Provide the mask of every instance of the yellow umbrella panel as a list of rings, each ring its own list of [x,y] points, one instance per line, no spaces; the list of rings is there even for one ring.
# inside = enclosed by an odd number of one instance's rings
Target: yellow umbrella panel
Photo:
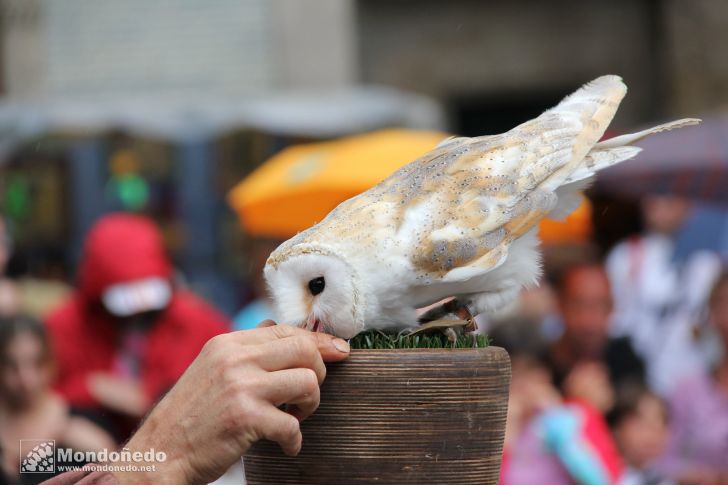
[[[323,219],[339,203],[372,187],[398,169],[431,150],[448,135],[438,132],[391,129],[325,142],[294,146],[283,150],[262,165],[230,191],[229,202],[238,214],[243,226],[249,234],[261,237],[278,238],[287,238]]]
[[[236,211],[245,230],[251,235],[265,238],[286,239],[322,220],[338,204],[372,187],[401,167],[427,153],[448,136],[440,132],[389,129],[327,142],[292,146],[279,152],[232,189],[229,195],[229,202]],[[541,226],[541,234],[547,244],[590,238],[589,208],[588,201],[564,222],[544,221]]]

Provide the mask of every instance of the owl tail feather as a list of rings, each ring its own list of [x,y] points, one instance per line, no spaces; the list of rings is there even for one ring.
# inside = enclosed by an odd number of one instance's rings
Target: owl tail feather
[[[640,152],[641,148],[629,145],[653,134],[678,128],[699,124],[701,120],[692,118],[686,118],[659,125],[639,132],[619,136],[597,143],[584,158],[577,168],[564,180],[567,184],[592,177],[598,171],[632,158]]]
[[[646,137],[656,133],[699,124],[702,120],[695,118],[685,118],[663,124],[631,134],[627,134],[611,138],[601,142],[597,143],[593,149],[607,149],[629,145]]]
[[[701,119],[686,118],[663,124],[644,130],[635,133],[622,135],[597,143],[589,152],[577,168],[565,179],[565,183],[556,190],[558,201],[555,208],[549,214],[550,219],[564,219],[578,207],[582,200],[581,192],[589,186],[597,172],[603,169],[630,159],[636,156],[642,149],[631,144],[653,134],[678,128],[699,124]]]

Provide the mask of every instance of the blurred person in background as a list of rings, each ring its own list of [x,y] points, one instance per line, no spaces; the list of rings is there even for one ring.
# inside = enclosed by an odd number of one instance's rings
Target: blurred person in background
[[[556,384],[568,398],[576,398],[584,400],[603,412],[610,411],[614,401],[614,390],[623,383],[633,381],[639,383],[644,382],[644,363],[635,353],[627,337],[613,338],[608,335],[609,322],[613,307],[610,285],[604,267],[595,263],[578,263],[564,269],[556,287],[559,317],[563,330],[561,336],[549,346],[545,354],[546,363],[552,370]]]
[[[553,383],[550,371],[537,356],[521,353],[509,345],[512,358],[512,376],[501,481],[502,485],[529,485],[535,483],[554,485],[584,484],[592,485],[617,483],[623,472],[622,462],[601,412],[587,402],[576,400],[564,400]]]
[[[210,338],[227,331],[229,324],[225,317],[192,293],[176,287],[172,279],[173,270],[165,251],[159,231],[151,221],[141,216],[120,213],[105,216],[96,223],[86,238],[77,279],[77,289],[62,305],[49,315],[46,322],[58,365],[56,388],[80,413],[97,418],[103,416],[104,423],[121,439],[125,438],[155,401],[172,386]]]
[[[19,472],[20,454],[19,440],[41,438],[55,441],[61,446],[66,446],[81,451],[97,451],[103,449],[113,449],[116,445],[110,435],[89,421],[79,417],[71,416],[67,403],[50,389],[54,365],[46,332],[41,323],[28,317],[15,316],[11,317],[0,317],[0,452],[2,469],[9,476],[17,476]]]
[[[717,255],[706,251],[696,251],[681,257],[676,250],[676,236],[692,210],[689,202],[683,198],[667,195],[651,195],[642,200],[642,211],[645,228],[644,234],[630,238],[618,244],[608,256],[606,265],[615,298],[615,310],[610,327],[610,334],[616,337],[628,337],[636,351],[646,362],[648,383],[652,389],[664,396],[669,395],[679,378],[696,372],[705,367],[705,350],[696,338],[700,314],[712,284],[720,270],[720,261]]]
[[[662,476],[656,463],[666,449],[668,433],[668,418],[666,405],[661,398],[642,385],[628,384],[617,390],[616,402],[608,417],[608,421],[619,450],[625,462],[626,470],[619,485],[668,485],[674,483]]]
[[[692,376],[681,379],[675,386],[673,394],[669,400],[670,422],[670,435],[668,447],[662,465],[664,472],[681,483],[690,484],[728,484],[728,351],[728,279],[728,272],[723,271],[715,283],[709,298],[710,321],[717,334],[717,339],[722,343],[722,354],[708,372],[700,372]]]

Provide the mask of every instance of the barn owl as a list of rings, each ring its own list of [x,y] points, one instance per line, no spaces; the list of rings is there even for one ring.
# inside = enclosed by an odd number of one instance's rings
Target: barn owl
[[[270,255],[264,270],[278,321],[347,338],[369,329],[407,329],[420,325],[416,309],[454,296],[449,308],[461,308],[473,315],[495,311],[516,298],[521,288],[536,283],[540,273],[537,227],[542,218],[564,218],[580,204],[580,193],[599,170],[634,157],[641,149],[630,144],[653,133],[699,123],[698,119],[684,119],[599,142],[627,90],[620,77],[607,74],[583,86],[553,108],[501,135],[449,138],[428,153],[405,166],[374,187],[340,204],[322,221],[285,242]]]

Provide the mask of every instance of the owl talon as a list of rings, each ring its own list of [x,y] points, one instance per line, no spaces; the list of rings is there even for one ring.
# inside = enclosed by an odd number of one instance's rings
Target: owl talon
[[[454,341],[452,336],[456,337],[461,334],[465,333],[472,323],[468,321],[457,319],[439,319],[420,324],[418,328],[408,333],[408,335],[415,335],[421,333],[430,333],[438,331],[444,334],[448,337],[448,340]]]
[[[458,335],[474,332],[477,328],[475,321],[465,302],[454,298],[425,312],[419,319],[420,327],[409,334],[414,334],[432,331],[438,331],[445,335],[448,341],[455,343]],[[448,319],[447,316],[454,316],[454,319]]]
[[[449,342],[453,343],[456,342],[458,336],[456,332],[452,327],[448,327],[443,330],[444,335],[445,335]]]
[[[448,315],[452,315],[463,321],[468,322],[468,326],[464,330],[470,332],[476,330],[475,322],[473,316],[469,310],[467,304],[456,298],[450,300],[425,312],[417,321],[422,324],[438,320],[442,320]]]

